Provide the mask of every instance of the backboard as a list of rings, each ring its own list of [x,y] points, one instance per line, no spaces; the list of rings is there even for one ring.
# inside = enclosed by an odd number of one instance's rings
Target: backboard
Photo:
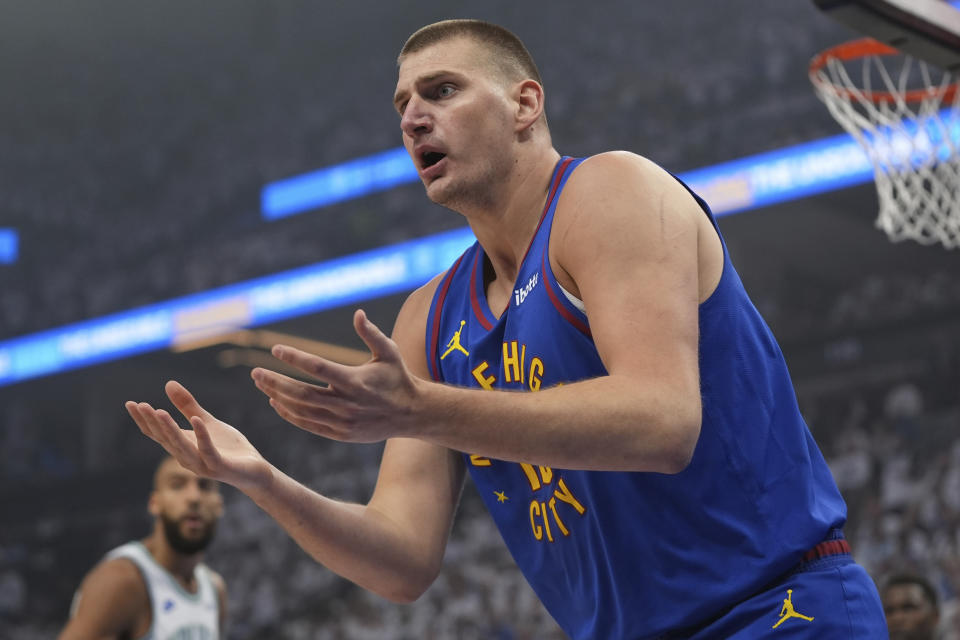
[[[932,63],[946,70],[960,71],[960,0],[814,0],[815,4],[823,11],[840,22],[862,33],[912,56]]]

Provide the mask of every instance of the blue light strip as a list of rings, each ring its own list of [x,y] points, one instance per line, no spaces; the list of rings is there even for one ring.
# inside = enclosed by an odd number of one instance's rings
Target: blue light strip
[[[869,162],[860,147],[847,134],[748,157],[681,174],[681,178],[703,197],[718,215],[771,204],[868,181],[873,176]],[[400,147],[389,151],[270,184],[262,192],[263,216],[268,219],[276,219],[387,189],[418,180],[417,172],[404,148]]]
[[[717,216],[782,202],[867,182],[873,177],[873,168],[862,148],[848,135],[843,134],[817,141],[793,146],[679,174],[680,178],[708,203]]]
[[[874,176],[871,163],[857,142],[846,133],[816,141],[797,145],[679,174],[681,178],[706,200],[718,216],[777,203],[867,182]],[[418,180],[417,172],[404,148],[400,147],[388,151],[270,184],[262,191],[262,211],[265,218],[276,219],[387,189]],[[960,122],[945,109],[940,116],[955,143]],[[940,135],[931,118],[924,125],[933,140]],[[904,123],[906,133],[912,136],[916,131],[916,124]],[[949,146],[942,145],[942,154],[948,153]],[[900,134],[886,131],[891,136]]]
[[[387,151],[269,184],[261,192],[261,208],[263,217],[272,220],[366,195],[371,193],[390,189],[401,184],[413,182],[418,179],[417,171],[404,147],[399,147]]]
[[[19,236],[17,230],[10,228],[0,228],[0,264],[12,264],[16,262],[18,258],[18,254]]]
[[[0,386],[143,352],[244,327],[254,326],[412,289],[447,268],[474,239],[469,229],[465,228],[351,256],[6,341],[0,341]],[[846,134],[678,174],[709,203],[717,215],[728,214],[866,182],[872,178],[872,167],[861,148]],[[400,148],[268,186],[264,193],[264,204],[278,217],[417,179],[404,149]],[[947,120],[951,138],[955,139],[960,122]]]
[[[121,358],[246,327],[254,326],[412,289],[446,269],[475,240],[468,227],[358,254],[66,326],[0,342],[0,387],[28,379]]]

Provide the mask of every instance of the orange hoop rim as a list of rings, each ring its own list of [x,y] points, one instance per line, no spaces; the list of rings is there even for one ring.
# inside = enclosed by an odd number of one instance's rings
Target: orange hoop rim
[[[848,97],[860,96],[876,104],[902,100],[908,103],[920,103],[933,97],[947,101],[952,101],[960,88],[960,80],[942,88],[915,89],[905,92],[900,96],[887,91],[854,91],[837,85],[829,81],[818,78],[817,73],[826,66],[829,61],[834,59],[846,62],[873,56],[887,56],[903,54],[893,47],[871,38],[861,38],[836,45],[823,51],[812,59],[809,66],[809,75],[816,85],[821,87],[828,86],[834,93]]]

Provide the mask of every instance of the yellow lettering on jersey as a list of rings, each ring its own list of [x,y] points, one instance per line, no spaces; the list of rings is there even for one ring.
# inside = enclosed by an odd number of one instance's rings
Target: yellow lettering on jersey
[[[553,542],[554,540],[550,527],[546,504],[542,502],[540,504],[540,512],[542,513],[544,525],[548,541]]]
[[[487,458],[474,454],[470,455],[470,459],[471,463],[475,466],[491,466],[491,461]]]
[[[560,518],[557,512],[556,507],[556,497],[551,497],[551,498],[548,504],[553,514],[556,523],[564,536],[569,536],[569,532]]]
[[[485,377],[484,373],[489,367],[489,365],[485,360],[472,370],[473,377],[477,380],[481,387],[487,390],[493,390],[493,384],[497,379],[493,376]]]
[[[542,360],[538,357],[534,357],[531,361],[529,387],[531,391],[539,391],[541,384],[541,378],[543,373],[544,367]]]
[[[538,490],[541,486],[540,480],[533,466],[527,463],[520,463],[521,467],[523,470],[533,491]]]
[[[522,380],[521,367],[518,354],[518,342],[516,340],[502,343],[503,359],[504,381],[508,383]]]
[[[525,383],[525,356],[526,344],[521,345],[520,368],[520,382],[521,384]]]
[[[536,500],[532,500],[530,506],[530,521],[533,534],[536,540],[542,540],[543,536],[543,530],[537,523],[536,518],[541,515],[539,502]]]
[[[539,476],[533,465],[526,463],[519,463],[526,476],[531,487],[531,490],[536,491],[543,485],[551,484],[553,475],[552,468],[543,466],[539,466]]]
[[[567,487],[562,477],[558,479],[557,488],[554,493],[555,497],[562,501],[567,503],[574,507],[581,516],[587,510],[582,505],[572,494]]]

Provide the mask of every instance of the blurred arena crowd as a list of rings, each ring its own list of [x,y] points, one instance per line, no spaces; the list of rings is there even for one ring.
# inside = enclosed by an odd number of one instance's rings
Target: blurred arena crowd
[[[8,45],[25,56],[36,51],[38,67],[17,101],[0,101],[0,119],[28,126],[0,130],[1,213],[22,229],[23,258],[0,273],[0,340],[460,226],[461,219],[427,203],[417,184],[268,225],[259,218],[259,189],[268,182],[396,146],[400,139],[388,99],[394,80],[395,35],[336,41],[336,26],[298,18],[297,12],[242,1],[223,24],[210,20],[206,40],[186,29],[159,58],[120,54],[78,24],[73,45],[100,63],[63,70],[64,60],[23,40]],[[960,282],[953,271],[872,275],[838,288],[791,278],[752,295],[783,347],[805,416],[849,504],[848,536],[856,559],[880,582],[894,571],[913,570],[932,579],[942,599],[942,640],[960,640],[960,331]],[[783,6],[759,19],[732,24],[724,37],[703,36],[676,50],[676,32],[707,33],[721,10],[694,12],[664,1],[658,9],[673,31],[652,27],[630,12],[591,17],[593,29],[571,29],[566,13],[501,6],[539,60],[547,86],[550,122],[561,151],[580,155],[615,146],[637,151],[677,172],[839,132],[809,89],[803,66],[813,53],[848,34],[824,19],[813,20],[811,8]],[[149,470],[160,450],[136,431],[120,407],[82,406],[69,425],[58,422],[35,392],[4,392],[0,419],[0,638],[28,640],[53,638],[67,616],[70,600],[82,575],[106,550],[148,532]],[[394,605],[353,586],[313,562],[259,509],[232,489],[208,561],[225,577],[231,601],[230,639],[563,638],[519,573],[474,490],[467,486],[439,581],[414,605]],[[303,483],[339,499],[365,501],[373,487],[381,446],[337,445],[283,426],[242,375],[225,373],[223,382],[201,390],[206,403],[243,430],[267,457]],[[331,49],[296,53],[322,27]],[[332,89],[324,75],[343,81],[340,58],[353,60],[348,83]],[[662,65],[607,64],[611,60],[647,60],[671,51]],[[154,21],[174,33],[179,17],[163,14]],[[238,46],[259,46],[262,55],[238,56]],[[737,0],[721,11],[747,10],[748,0]],[[382,57],[360,54],[384,41]],[[230,69],[211,80],[209,67]]]
[[[856,557],[878,582],[891,573],[907,570],[930,577],[942,597],[944,640],[960,638],[960,362],[960,335],[928,331],[926,348],[908,356],[884,358],[883,364],[852,367],[861,342],[877,338],[895,347],[901,338],[913,340],[914,327],[948,314],[955,320],[960,314],[960,286],[936,275],[926,282],[866,282],[834,299],[828,307],[804,312],[838,320],[823,339],[812,344],[804,338],[804,315],[798,307],[775,324],[789,362],[792,349],[819,350],[828,361],[836,351],[844,352],[841,375],[794,372],[803,412],[826,457],[850,508],[846,533]],[[439,581],[414,605],[393,605],[344,581],[313,562],[270,519],[242,495],[228,491],[226,512],[208,559],[226,578],[232,602],[231,638],[536,638],[563,637],[514,566],[475,490],[468,485]],[[63,619],[78,578],[103,551],[146,532],[149,524],[144,505],[148,479],[122,500],[83,500],[82,495],[103,497],[104,487],[120,481],[130,469],[130,461],[115,459],[94,479],[76,471],[84,465],[49,439],[28,440],[31,426],[24,423],[18,446],[2,443],[4,487],[13,487],[41,467],[58,480],[35,490],[68,492],[81,503],[56,515],[31,518],[32,502],[20,501],[21,514],[6,512],[0,556],[0,637],[49,638]],[[380,446],[330,443],[290,429],[279,432],[254,426],[270,422],[269,408],[257,398],[238,404],[226,388],[207,402],[228,408],[223,418],[243,425],[250,438],[282,468],[315,489],[345,500],[366,501],[374,484]],[[142,437],[118,415],[112,417],[133,448]],[[853,304],[860,312],[847,314]]]

